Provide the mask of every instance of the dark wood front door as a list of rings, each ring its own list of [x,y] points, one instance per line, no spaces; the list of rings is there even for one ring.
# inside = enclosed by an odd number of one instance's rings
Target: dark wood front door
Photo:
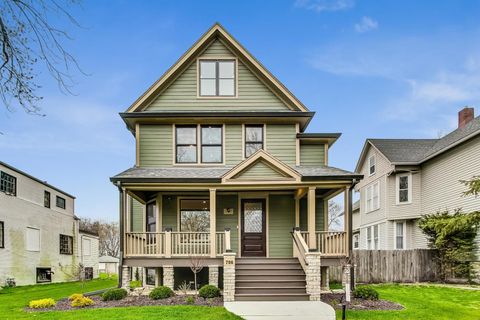
[[[241,256],[247,256],[266,257],[266,214],[265,199],[242,199],[241,206],[242,210],[241,223]]]

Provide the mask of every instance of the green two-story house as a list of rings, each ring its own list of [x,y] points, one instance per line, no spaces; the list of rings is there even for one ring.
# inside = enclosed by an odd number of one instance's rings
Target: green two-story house
[[[127,286],[140,269],[145,287],[165,285],[176,289],[189,273],[188,268],[193,264],[201,264],[207,282],[223,288],[225,301],[242,300],[320,300],[320,287],[326,285],[326,268],[342,263],[351,251],[351,189],[362,176],[351,172],[328,166],[328,150],[339,137],[339,133],[305,133],[307,126],[314,116],[303,104],[219,24],[215,24],[156,82],[124,112],[120,114],[136,141],[136,165],[110,179],[120,191],[121,257],[121,286]],[[345,193],[345,232],[329,232],[327,226],[327,200],[341,193]]]

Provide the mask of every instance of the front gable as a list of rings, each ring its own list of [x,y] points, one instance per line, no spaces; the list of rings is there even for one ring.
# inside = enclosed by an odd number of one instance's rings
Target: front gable
[[[158,80],[141,96],[134,102],[127,112],[156,111],[217,111],[222,108],[229,108],[223,111],[297,111],[307,112],[309,110],[237,41],[221,26],[217,23],[211,28]],[[237,59],[237,73],[238,97],[199,97],[196,83],[198,75],[197,58],[203,55],[211,57],[222,58],[223,55]]]

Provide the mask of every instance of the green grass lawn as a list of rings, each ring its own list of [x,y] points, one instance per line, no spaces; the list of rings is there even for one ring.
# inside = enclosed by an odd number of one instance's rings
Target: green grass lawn
[[[398,311],[347,311],[347,319],[366,319],[370,320],[381,319],[387,319],[391,320],[402,319],[420,319],[451,320],[455,319],[468,320],[476,320],[480,319],[480,290],[472,290],[462,289],[432,285],[376,285],[375,288],[379,293],[381,299],[397,302],[403,305],[406,309]],[[341,319],[341,311],[337,312],[337,319]]]
[[[156,318],[164,320],[201,319],[207,320],[230,319],[242,319],[226,311],[223,307],[174,306],[131,307],[125,308],[86,309],[75,311],[55,311],[28,313],[23,310],[30,300],[45,298],[53,298],[56,300],[67,297],[73,293],[80,293],[93,291],[116,286],[116,280],[93,280],[86,283],[83,289],[79,283],[68,283],[28,286],[7,289],[0,291],[0,319],[59,319],[66,320],[73,319],[77,320],[104,319],[141,319]]]

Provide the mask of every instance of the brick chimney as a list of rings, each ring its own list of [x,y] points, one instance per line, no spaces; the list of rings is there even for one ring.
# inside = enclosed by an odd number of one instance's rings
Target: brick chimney
[[[474,119],[474,108],[466,107],[465,106],[458,114],[458,128],[462,128],[469,122]]]

